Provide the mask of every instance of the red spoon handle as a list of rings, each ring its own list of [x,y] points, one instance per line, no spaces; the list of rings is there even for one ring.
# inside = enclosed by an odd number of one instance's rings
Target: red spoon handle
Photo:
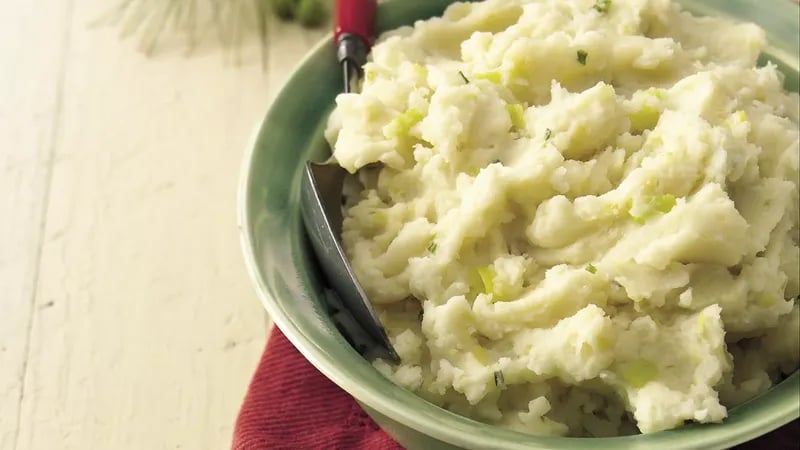
[[[339,43],[341,35],[346,34],[351,34],[359,37],[368,49],[374,42],[375,24],[374,26],[377,4],[377,0],[336,0],[336,17],[334,33],[335,42]]]

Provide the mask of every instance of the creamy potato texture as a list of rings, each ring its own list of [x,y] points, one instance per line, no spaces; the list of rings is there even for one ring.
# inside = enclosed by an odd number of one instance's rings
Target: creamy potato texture
[[[481,421],[534,434],[604,436],[671,429],[687,422],[720,422],[728,408],[756,396],[797,368],[800,351],[798,216],[798,96],[782,89],[782,77],[773,64],[757,68],[756,59],[765,45],[765,32],[754,25],[692,16],[665,0],[491,0],[450,5],[443,16],[390,32],[374,47],[361,92],[339,96],[326,133],[336,161],[358,180],[346,206],[343,242],[359,279],[377,309],[403,364],[375,363],[388,377],[432,402]]]

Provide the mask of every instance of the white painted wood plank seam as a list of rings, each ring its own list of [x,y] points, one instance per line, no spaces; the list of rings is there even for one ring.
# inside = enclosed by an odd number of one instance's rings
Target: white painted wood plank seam
[[[63,19],[65,23],[59,55],[60,59],[56,76],[56,95],[49,142],[49,147],[47,151],[45,169],[45,184],[42,195],[38,235],[39,239],[35,257],[35,266],[33,276],[28,315],[29,321],[24,343],[24,350],[25,358],[22,364],[20,390],[17,407],[17,415],[14,425],[14,449],[19,450],[19,433],[22,416],[22,402],[25,397],[26,391],[27,366],[30,359],[30,345],[32,336],[33,324],[35,319],[34,308],[38,287],[38,279],[41,272],[41,260],[50,194],[55,153],[58,145],[62,121],[62,110],[64,95],[74,8],[74,0],[66,0],[66,11]]]

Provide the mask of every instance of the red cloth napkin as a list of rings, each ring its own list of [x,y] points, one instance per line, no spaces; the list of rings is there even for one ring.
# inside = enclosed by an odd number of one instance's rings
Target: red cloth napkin
[[[402,450],[401,446],[395,442],[370,419],[353,399],[314,368],[290,343],[277,327],[273,327],[267,346],[247,393],[236,423],[232,448],[239,450]],[[800,448],[800,420],[790,424],[746,444],[736,446],[736,450],[769,448],[775,450]]]
[[[232,448],[239,450],[402,450],[401,446],[391,439],[359,406],[351,397],[314,368],[292,345],[277,327],[273,327],[268,343],[247,393],[236,423]]]

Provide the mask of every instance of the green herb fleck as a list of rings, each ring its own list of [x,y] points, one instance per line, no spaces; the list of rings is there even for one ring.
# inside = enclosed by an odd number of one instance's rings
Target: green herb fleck
[[[468,84],[470,83],[470,82],[468,78],[466,77],[462,71],[458,71],[458,73],[467,85]]]
[[[552,137],[552,130],[548,128],[545,131],[544,141],[546,142],[547,141]]]
[[[437,243],[434,241],[433,241],[428,245],[427,249],[431,254],[435,254],[436,251],[438,247]]]
[[[586,269],[587,271],[592,274],[596,274],[597,273],[597,269],[594,265],[590,264],[586,266]]]
[[[495,371],[494,374],[494,380],[495,386],[500,387],[502,387],[505,383],[504,379],[504,375],[502,371]]]
[[[585,50],[578,50],[577,53],[577,60],[580,64],[585,66],[588,54]]]
[[[610,0],[597,0],[593,8],[600,13],[604,13],[608,12],[611,6],[612,1]]]

